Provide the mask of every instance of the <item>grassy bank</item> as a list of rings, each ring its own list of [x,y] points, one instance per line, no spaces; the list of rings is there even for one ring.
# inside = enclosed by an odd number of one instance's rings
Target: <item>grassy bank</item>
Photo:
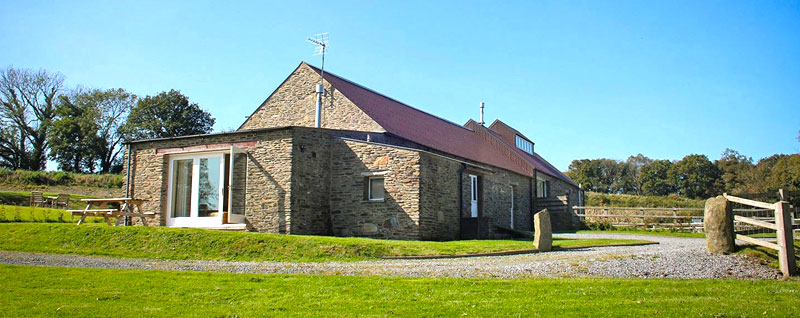
[[[42,171],[12,170],[5,168],[0,168],[0,184],[9,184],[27,186],[79,186],[109,188],[121,188],[123,183],[123,179],[122,175],[114,174],[85,174],[56,171]]]
[[[586,200],[585,206],[632,207],[644,207],[667,208],[703,208],[706,200],[696,200],[674,196],[670,197],[656,196],[644,196],[613,194],[607,194],[591,192],[585,192]]]
[[[30,203],[31,191],[0,191],[0,204],[4,205],[25,206],[29,206]],[[86,198],[91,198],[90,196],[75,194],[70,194],[70,202],[69,209],[82,209],[87,205],[79,200]],[[58,193],[51,193],[45,192],[43,196],[58,196]]]
[[[531,241],[498,240],[483,240],[438,242],[383,240],[360,238],[347,238],[219,231],[198,229],[182,229],[158,227],[110,227],[104,224],[90,224],[78,226],[70,224],[43,224],[7,223],[0,225],[0,250],[53,253],[61,253],[140,258],[173,259],[233,260],[244,261],[348,261],[374,259],[393,256],[453,255],[518,250],[534,248]],[[553,245],[563,247],[586,246],[597,246],[622,243],[647,242],[643,241],[600,239],[587,240],[555,239]]]
[[[24,206],[0,205],[0,223],[15,222],[53,223],[76,223],[79,218],[78,216],[74,216],[62,209],[56,209]],[[87,217],[86,222],[102,222],[105,220],[101,217]]]
[[[117,317],[161,316],[234,317],[264,316],[273,317],[351,317],[355,316],[444,317],[522,317],[541,316],[565,317],[588,316],[639,317],[647,316],[694,317],[790,316],[800,311],[797,295],[800,291],[800,282],[717,280],[656,280],[592,279],[512,279],[400,278],[378,277],[230,274],[183,272],[87,269],[0,265],[0,304],[4,315],[15,317],[85,316],[108,316],[110,312]]]

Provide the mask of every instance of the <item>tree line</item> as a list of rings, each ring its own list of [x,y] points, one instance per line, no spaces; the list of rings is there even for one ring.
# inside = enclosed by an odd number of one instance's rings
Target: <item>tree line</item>
[[[678,195],[689,198],[706,198],[724,193],[739,194],[772,192],[781,189],[792,191],[800,190],[800,154],[778,154],[755,161],[750,157],[745,156],[734,150],[726,149],[719,160],[710,161],[706,155],[691,154],[678,161],[652,159],[642,155],[631,156],[625,161],[610,159],[581,159],[572,161],[566,174],[586,190],[603,193],[616,194],[657,195],[661,196]]]
[[[215,121],[211,115],[178,91],[173,89],[142,98],[121,88],[102,89],[78,87],[68,88],[64,86],[64,76],[59,73],[51,73],[44,70],[17,69],[9,67],[0,71],[0,167],[38,171],[44,170],[48,159],[55,161],[61,171],[88,173],[120,173],[122,165],[123,142],[141,139],[173,137],[211,132]]]

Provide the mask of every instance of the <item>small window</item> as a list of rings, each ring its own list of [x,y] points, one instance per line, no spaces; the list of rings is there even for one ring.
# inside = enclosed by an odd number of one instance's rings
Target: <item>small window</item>
[[[516,142],[516,147],[530,154],[533,154],[533,145],[530,141],[526,140],[518,135],[516,135],[515,144]]]
[[[547,197],[548,190],[547,188],[547,184],[546,180],[541,179],[537,178],[537,185],[536,183],[537,189],[536,188],[538,198],[542,198]]]
[[[371,177],[367,179],[367,200],[374,201],[384,201],[384,177]]]

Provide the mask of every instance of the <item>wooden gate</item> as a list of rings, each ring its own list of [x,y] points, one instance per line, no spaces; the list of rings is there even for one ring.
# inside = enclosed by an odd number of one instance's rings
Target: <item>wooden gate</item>
[[[769,203],[742,198],[724,194],[726,200],[744,205],[763,209],[774,210],[774,223],[769,222],[739,215],[734,215],[734,221],[745,223],[757,227],[764,228],[776,231],[777,237],[777,244],[742,234],[735,234],[735,239],[778,251],[779,257],[779,266],[784,275],[788,276],[794,275],[796,271],[792,219],[789,202],[781,201],[774,203]]]

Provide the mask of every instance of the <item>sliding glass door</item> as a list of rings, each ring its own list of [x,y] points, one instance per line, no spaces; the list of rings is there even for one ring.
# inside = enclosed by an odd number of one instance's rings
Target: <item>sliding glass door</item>
[[[222,186],[225,180],[225,165],[224,154],[218,153],[216,154],[201,154],[174,156],[170,158],[169,205],[167,224],[169,226],[203,227],[221,226],[223,218],[222,204],[224,195]]]

